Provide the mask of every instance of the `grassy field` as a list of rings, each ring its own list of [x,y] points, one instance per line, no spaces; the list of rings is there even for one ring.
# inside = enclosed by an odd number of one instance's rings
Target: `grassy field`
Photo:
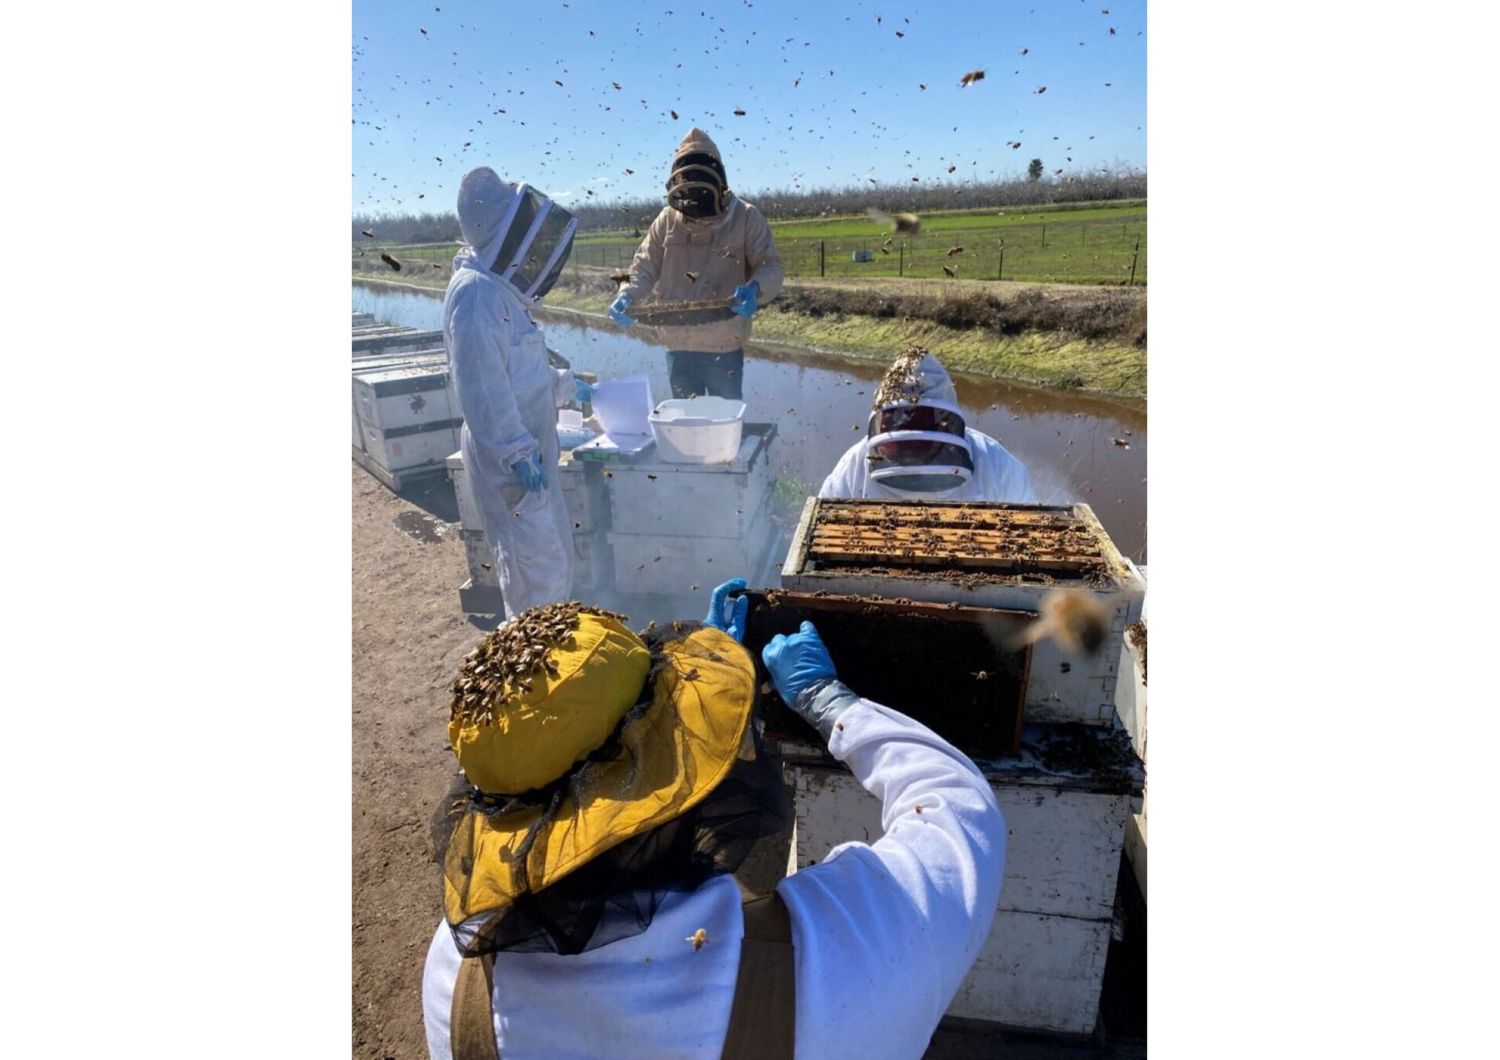
[[[1050,211],[1029,208],[925,214],[920,235],[891,237],[887,227],[867,217],[771,222],[788,277],[889,277],[948,278],[974,280],[1012,280],[1038,283],[1147,284],[1147,207],[1143,201]],[[577,239],[572,258],[573,264],[626,269],[640,240],[631,233],[596,233]],[[448,261],[456,251],[455,244],[433,244],[416,247],[385,248],[401,260]],[[859,251],[873,258],[865,263],[854,260]],[[363,248],[378,257],[379,249]]]
[[[1001,283],[890,277],[882,279],[790,279],[783,293],[755,316],[754,340],[837,353],[859,360],[888,361],[891,351],[914,343],[935,350],[952,369],[1064,388],[1079,388],[1144,398],[1147,384],[1146,290],[1083,285],[1046,287],[1011,281]],[[604,313],[615,291],[606,269],[569,267],[543,306],[588,314],[602,327],[615,328]],[[447,284],[449,270],[407,266],[399,275],[386,270],[355,273],[356,278],[441,291]],[[638,335],[650,342],[652,333],[646,328]]]

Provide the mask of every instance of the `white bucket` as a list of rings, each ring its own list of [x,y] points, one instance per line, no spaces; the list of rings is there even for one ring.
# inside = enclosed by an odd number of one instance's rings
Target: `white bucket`
[[[735,459],[741,444],[746,402],[716,397],[687,398],[662,401],[650,415],[650,425],[657,443],[659,459],[669,463],[703,464],[729,463]]]

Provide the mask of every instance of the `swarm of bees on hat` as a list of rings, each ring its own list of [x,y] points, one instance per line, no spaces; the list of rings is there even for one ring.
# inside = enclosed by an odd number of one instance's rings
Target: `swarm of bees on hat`
[[[458,675],[451,684],[450,720],[461,719],[464,724],[494,724],[496,707],[509,698],[529,693],[533,687],[533,679],[542,672],[555,677],[559,673],[551,655],[553,648],[572,648],[580,617],[584,613],[626,621],[626,616],[570,601],[532,608],[499,626],[466,656]]]

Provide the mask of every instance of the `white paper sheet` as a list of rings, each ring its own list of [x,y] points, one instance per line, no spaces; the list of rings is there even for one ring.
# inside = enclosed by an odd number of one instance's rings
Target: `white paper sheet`
[[[648,418],[653,407],[649,378],[643,375],[625,378],[601,381],[595,385],[591,399],[592,409],[609,443],[623,450],[639,449],[645,441],[655,440]]]

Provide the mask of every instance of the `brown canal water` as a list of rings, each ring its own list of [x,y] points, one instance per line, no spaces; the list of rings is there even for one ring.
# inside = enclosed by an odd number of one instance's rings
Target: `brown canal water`
[[[955,386],[969,426],[995,437],[1028,467],[1040,501],[1054,504],[1084,502],[1090,505],[1122,552],[1141,564],[1147,562],[1147,413],[1145,403],[954,373]],[[853,360],[837,355],[752,346],[747,348],[744,386],[748,420],[776,422],[779,431],[771,453],[778,470],[806,492],[814,492],[845,450],[862,436],[873,396],[886,364]],[[596,372],[602,378],[646,373],[656,400],[670,396],[665,350],[610,327],[598,327],[544,312],[537,317],[550,346],[580,370]],[[441,293],[353,285],[353,310],[372,313],[377,320],[427,329],[441,328]]]

